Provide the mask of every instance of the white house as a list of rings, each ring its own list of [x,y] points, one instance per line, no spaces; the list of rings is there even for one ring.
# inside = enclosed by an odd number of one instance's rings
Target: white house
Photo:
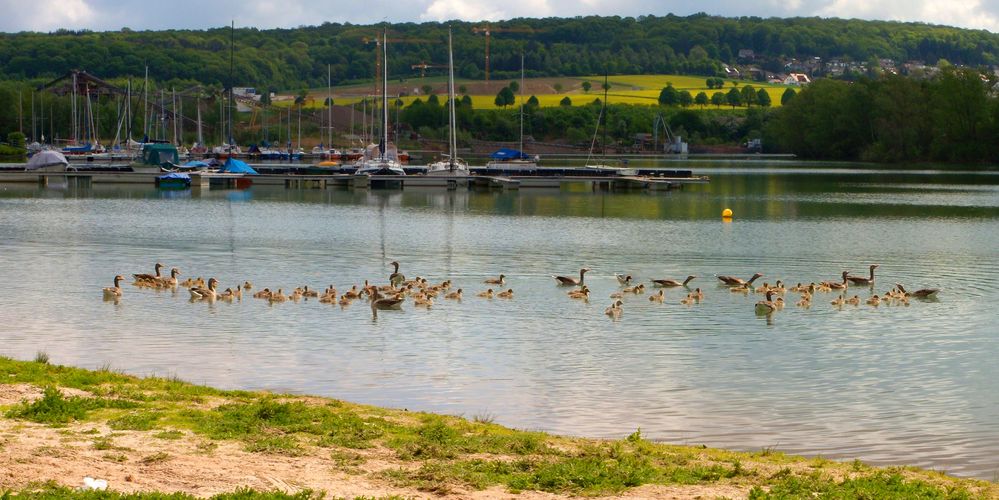
[[[803,86],[808,84],[812,82],[807,75],[802,73],[791,73],[784,79],[783,84],[790,85]]]

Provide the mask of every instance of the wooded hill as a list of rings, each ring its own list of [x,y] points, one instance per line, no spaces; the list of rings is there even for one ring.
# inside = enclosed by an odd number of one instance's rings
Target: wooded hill
[[[958,65],[979,66],[999,63],[999,36],[985,31],[912,23],[812,18],[768,19],[754,17],[728,18],[700,14],[689,16],[596,17],[517,19],[491,24],[491,78],[508,78],[519,72],[522,50],[528,76],[576,76],[598,74],[719,74],[725,64],[736,63],[741,49],[753,50],[756,65],[777,72],[789,58],[834,57],[866,62],[880,57],[900,61],[918,60],[934,66],[940,58]],[[422,62],[437,64],[446,62],[446,23],[403,23],[372,26],[326,23],[319,26],[264,30],[237,27],[234,34],[235,45],[234,84],[274,89],[295,89],[325,86],[329,63],[335,83],[369,79],[375,74],[375,37],[386,27],[390,40],[388,69],[394,80],[419,74],[411,67]],[[0,80],[47,79],[77,68],[105,78],[142,75],[147,64],[151,78],[159,82],[194,81],[221,86],[229,82],[230,29],[226,27],[203,30],[132,31],[98,32],[61,30],[50,34],[26,32],[0,35]],[[484,23],[453,22],[457,73],[462,77],[475,79],[484,77],[485,37],[472,31]]]

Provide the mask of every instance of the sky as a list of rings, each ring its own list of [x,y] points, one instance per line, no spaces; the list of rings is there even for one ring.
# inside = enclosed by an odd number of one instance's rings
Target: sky
[[[51,31],[62,28],[74,30],[114,31],[126,27],[136,30],[157,29],[203,29],[229,25],[231,19],[238,25],[262,28],[293,27],[331,22],[366,24],[384,21],[399,22],[442,21],[457,19],[471,21],[508,19],[518,17],[565,17],[589,15],[615,15],[626,16],[707,13],[711,15],[777,17],[810,16],[915,21],[999,32],[999,0],[763,0],[752,2],[741,0],[704,0],[700,2],[673,0],[640,1],[636,0],[370,0],[363,2],[352,0],[159,0],[0,0],[0,32]]]

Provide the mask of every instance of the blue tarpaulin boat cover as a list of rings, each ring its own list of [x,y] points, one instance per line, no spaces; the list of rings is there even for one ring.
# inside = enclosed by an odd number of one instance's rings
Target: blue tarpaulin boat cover
[[[504,148],[495,152],[490,155],[491,158],[497,160],[505,160],[526,159],[530,159],[529,155],[526,154],[520,151],[506,148]]]
[[[190,181],[190,175],[184,173],[172,172],[174,173],[169,173],[158,177],[158,179],[163,180],[168,180],[173,179]]]
[[[246,163],[240,160],[236,159],[230,157],[219,171],[223,173],[241,173],[249,175],[258,175],[258,173]]]
[[[202,168],[208,168],[211,166],[208,162],[199,160],[194,160],[186,162],[182,165],[183,167]]]

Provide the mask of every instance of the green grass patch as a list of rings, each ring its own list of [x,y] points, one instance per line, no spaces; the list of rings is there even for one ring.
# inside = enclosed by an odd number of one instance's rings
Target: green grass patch
[[[111,429],[118,430],[126,430],[143,431],[153,429],[159,416],[157,414],[149,412],[131,412],[116,418],[108,420],[108,424]]]
[[[277,436],[264,436],[258,437],[248,440],[245,449],[250,452],[274,454],[292,456],[300,456],[304,454],[304,450],[298,441],[294,436],[283,435]]]
[[[168,430],[166,431],[158,432],[152,436],[158,439],[169,440],[178,440],[185,436],[183,432],[176,430]]]
[[[199,497],[182,493],[164,493],[154,492],[122,493],[111,490],[105,491],[97,491],[79,490],[59,485],[53,482],[33,484],[19,491],[0,490],[0,499],[7,500],[147,500],[195,500]],[[219,494],[209,497],[213,500],[319,500],[325,498],[323,494],[307,490],[295,493],[287,493],[279,491],[259,491],[247,488],[240,488],[232,492]],[[384,497],[386,500],[399,497]]]
[[[551,454],[556,452],[546,444],[547,436],[542,433],[512,431],[496,425],[475,423],[460,419],[435,416],[426,416],[420,426],[397,433],[386,443],[388,447],[395,449],[399,457],[407,460],[440,459],[454,458],[462,454],[481,453],[504,455],[520,455]]]
[[[158,452],[142,458],[140,461],[142,464],[147,465],[157,464],[166,462],[173,458],[172,456],[164,452]]]
[[[818,474],[803,476],[790,476],[772,485],[768,492],[758,486],[752,489],[749,496],[750,500],[795,499],[914,499],[968,500],[979,497],[962,488],[940,486],[917,480],[907,480],[901,474],[880,471],[868,476],[848,479],[838,482],[824,478]]]
[[[106,408],[127,409],[137,407],[135,403],[119,400],[113,400],[101,398],[64,397],[60,391],[52,386],[47,386],[44,391],[43,397],[31,403],[21,403],[6,413],[6,417],[26,420],[39,423],[58,425],[85,419],[90,411]]]

